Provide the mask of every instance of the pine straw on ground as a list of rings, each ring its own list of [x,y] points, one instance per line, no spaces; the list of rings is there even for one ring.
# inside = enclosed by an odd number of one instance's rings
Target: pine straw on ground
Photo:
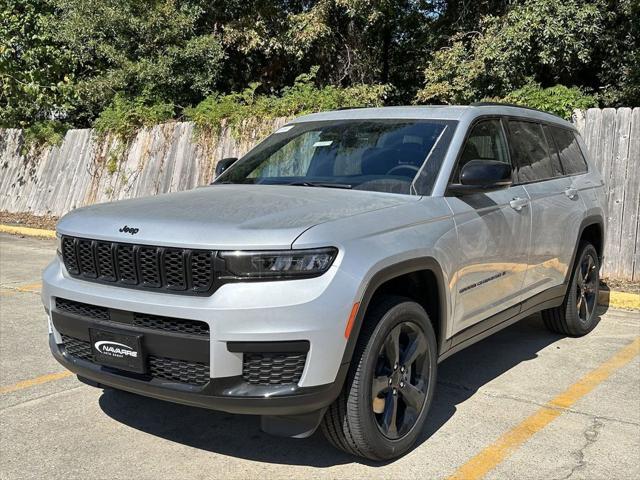
[[[601,281],[601,283],[607,286],[611,290],[619,291],[629,293],[640,294],[640,282],[636,281],[632,281],[622,280],[616,279],[606,278]]]
[[[36,228],[51,230],[54,230],[59,217],[49,216],[40,216],[27,213],[11,213],[4,211],[0,211],[0,223],[7,225],[15,225]]]

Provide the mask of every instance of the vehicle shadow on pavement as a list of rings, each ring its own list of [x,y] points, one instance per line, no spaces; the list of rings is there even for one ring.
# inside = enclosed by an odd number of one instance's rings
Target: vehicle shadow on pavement
[[[415,446],[419,445],[430,437],[455,415],[457,406],[473,396],[483,386],[521,363],[537,358],[538,352],[559,340],[565,336],[547,330],[540,316],[536,315],[527,318],[477,343],[454,355],[440,364],[438,371],[438,386],[427,423]]]
[[[109,417],[130,427],[167,440],[214,453],[268,463],[315,466],[320,468],[357,462],[373,466],[385,465],[379,462],[372,462],[351,456],[336,450],[325,440],[319,431],[306,440],[275,437],[262,433],[259,429],[259,418],[255,416],[234,415],[160,401],[114,390],[105,390],[99,401],[101,408]],[[522,362],[536,358],[539,351],[564,337],[546,330],[539,317],[530,317],[472,346],[448,359],[440,365],[438,386],[426,426],[415,447],[423,443],[456,414],[457,405],[470,398],[484,385]]]

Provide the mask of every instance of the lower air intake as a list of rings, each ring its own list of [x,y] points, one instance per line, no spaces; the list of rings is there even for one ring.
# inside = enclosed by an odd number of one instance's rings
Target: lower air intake
[[[243,366],[243,378],[247,383],[255,385],[278,385],[297,384],[302,376],[306,360],[307,353],[244,353]]]

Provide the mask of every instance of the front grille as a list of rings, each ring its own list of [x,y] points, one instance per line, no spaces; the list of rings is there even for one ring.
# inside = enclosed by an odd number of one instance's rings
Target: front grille
[[[302,376],[306,360],[306,353],[244,353],[243,360],[243,378],[247,383],[257,385],[276,385],[297,384]]]
[[[110,314],[107,308],[74,301],[61,298],[56,298],[56,309],[75,315],[87,317],[94,319],[106,321],[110,321]]]
[[[199,321],[166,317],[139,313],[134,313],[133,325],[153,329],[187,334],[205,336],[209,337],[209,327],[207,323]]]
[[[63,236],[62,241],[62,258],[67,270],[71,276],[86,280],[148,290],[195,295],[205,295],[211,293],[214,283],[214,252],[205,250],[180,249],[100,241]]]
[[[161,357],[149,355],[147,361],[149,374],[150,378],[158,378],[175,382],[187,384],[195,386],[204,386],[209,380],[209,365],[204,363]],[[67,355],[81,359],[86,361],[93,362],[93,358],[90,342],[85,341],[64,335],[62,335],[64,349]]]

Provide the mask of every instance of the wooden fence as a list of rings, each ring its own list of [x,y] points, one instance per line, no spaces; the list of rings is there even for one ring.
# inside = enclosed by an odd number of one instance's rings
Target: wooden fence
[[[226,127],[217,135],[196,138],[191,123],[171,123],[140,130],[131,141],[124,146],[115,138],[97,139],[90,130],[70,130],[61,145],[25,156],[20,153],[24,133],[14,129],[0,129],[0,211],[21,212],[59,216],[74,208],[94,203],[187,189],[210,182],[216,159],[228,156],[241,156],[267,132],[277,128],[287,121],[283,118],[260,124],[249,122],[234,133]],[[592,109],[576,112],[574,119],[605,179],[609,201],[609,227],[606,240],[604,275],[613,278],[640,281],[639,211],[640,199],[640,108],[621,108],[617,109]]]
[[[620,279],[640,281],[640,232],[639,228],[640,202],[640,108],[594,109],[583,112],[577,111],[574,116],[574,120],[584,139],[595,162],[605,181],[609,205],[608,219],[603,276]]]

